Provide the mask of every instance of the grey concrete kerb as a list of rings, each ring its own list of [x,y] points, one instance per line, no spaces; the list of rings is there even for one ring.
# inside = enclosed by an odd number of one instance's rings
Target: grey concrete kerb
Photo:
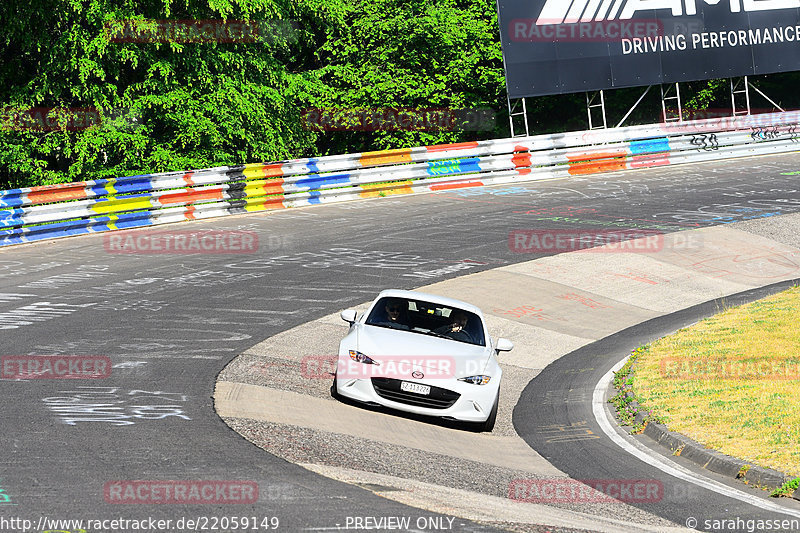
[[[228,422],[244,420],[317,430],[328,436],[339,435],[378,442],[425,454],[438,453],[463,461],[465,465],[485,464],[541,478],[567,477],[526,445],[513,430],[510,419],[512,409],[525,385],[551,362],[576,349],[634,325],[717,298],[800,277],[800,215],[787,215],[776,219],[693,230],[697,247],[684,248],[685,238],[679,234],[665,235],[663,248],[654,253],[636,253],[610,249],[556,255],[444,281],[420,288],[424,291],[472,302],[483,308],[492,336],[512,338],[516,349],[498,356],[504,368],[504,386],[498,424],[493,434],[474,434],[400,417],[367,411],[330,400],[329,381],[300,380],[298,366],[304,355],[333,355],[345,329],[337,313],[272,337],[235,358],[218,377],[215,393],[216,412]],[[622,518],[628,530],[670,531],[662,519],[627,506],[617,508],[603,516],[603,508],[591,517],[574,510],[509,501],[501,505],[476,495],[471,506],[458,503],[465,500],[456,490],[440,486],[436,489],[453,497],[434,501],[401,488],[383,495],[429,510],[464,517],[475,516],[475,501],[486,501],[482,520],[516,521],[517,516],[530,516],[533,524],[616,531]],[[307,466],[342,481],[374,479],[377,484],[404,487],[414,475],[390,476],[327,465]],[[546,509],[528,513],[526,504]]]

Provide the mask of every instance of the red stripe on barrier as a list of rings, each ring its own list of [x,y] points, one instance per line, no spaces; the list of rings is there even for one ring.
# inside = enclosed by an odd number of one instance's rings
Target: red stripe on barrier
[[[52,185],[33,187],[32,190],[25,195],[31,204],[41,204],[62,201],[84,199],[89,197],[88,193],[86,189],[87,182],[79,182],[77,183]]]
[[[527,148],[519,145],[515,147],[515,152],[512,158],[512,162],[515,166],[515,168],[527,167],[531,167],[531,155]]]
[[[432,191],[447,190],[464,188],[471,187],[479,187],[485,185],[481,182],[469,182],[465,183],[449,183],[434,185],[432,185],[428,188]]]
[[[467,142],[463,143],[448,144],[428,146],[425,149],[429,152],[440,152],[454,150],[463,150],[477,148],[478,146],[478,142]]]
[[[631,157],[630,168],[646,168],[658,166],[665,166],[670,164],[670,154],[666,152],[665,153],[642,155]]]
[[[200,190],[190,190],[178,193],[164,195],[159,198],[160,204],[165,204],[192,203],[204,200],[223,200],[223,192],[221,187],[219,188]]]

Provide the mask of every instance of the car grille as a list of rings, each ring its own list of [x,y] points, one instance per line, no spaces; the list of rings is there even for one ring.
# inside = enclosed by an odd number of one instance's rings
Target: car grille
[[[371,378],[372,384],[375,391],[381,398],[396,402],[414,406],[435,409],[445,409],[450,407],[460,398],[460,394],[440,387],[431,386],[431,390],[429,395],[422,395],[404,391],[400,388],[401,380],[385,378]]]

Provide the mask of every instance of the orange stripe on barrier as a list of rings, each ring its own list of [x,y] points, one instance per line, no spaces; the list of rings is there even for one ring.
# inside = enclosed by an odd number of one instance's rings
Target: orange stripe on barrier
[[[569,166],[568,174],[572,175],[582,175],[616,171],[626,169],[625,152],[609,152],[605,153],[590,153],[568,154]]]
[[[284,180],[279,178],[277,179],[269,180],[263,185],[263,189],[266,194],[283,194],[284,192],[283,188]]]
[[[195,218],[194,214],[196,209],[193,205],[189,205],[186,209],[185,214],[185,218],[188,220],[195,220]]]
[[[429,187],[431,191],[435,191],[456,189],[472,187],[477,187],[484,186],[483,182],[475,181],[470,182],[462,183],[449,183],[434,185],[432,185]]]
[[[283,168],[282,170],[283,164],[271,164],[269,165],[264,165],[264,177],[279,177],[284,175]]]
[[[223,195],[221,187],[209,190],[190,190],[178,193],[164,195],[159,198],[161,204],[193,203],[195,202],[205,200],[223,200]]]
[[[89,196],[86,190],[86,182],[78,182],[80,183],[62,184],[32,187],[33,190],[26,195],[28,200],[31,204],[39,204],[62,201],[82,199],[88,198]]]
[[[524,147],[520,146],[515,146],[515,152],[512,158],[512,162],[515,166],[515,168],[527,167],[531,167],[531,155],[529,151]]]
[[[390,150],[370,152],[363,153],[359,160],[360,165],[364,167],[412,162],[410,149],[398,149],[396,150]]]
[[[195,184],[191,176],[195,173],[193,171],[189,171],[183,176],[183,180],[185,181],[187,185],[192,186],[196,185]]]
[[[467,142],[463,143],[448,144],[428,146],[425,148],[429,152],[438,152],[454,150],[459,150],[477,148],[479,144],[476,142]]]

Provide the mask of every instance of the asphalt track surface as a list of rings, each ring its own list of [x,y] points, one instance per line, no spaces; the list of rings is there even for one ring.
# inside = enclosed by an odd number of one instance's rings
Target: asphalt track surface
[[[665,474],[658,469],[620,453],[621,449],[607,439],[597,439],[603,433],[593,414],[591,398],[592,391],[606,372],[636,348],[717,313],[721,309],[754,301],[797,284],[797,279],[715,300],[641,323],[583,347],[555,361],[532,380],[523,392],[514,414],[514,424],[521,437],[551,463],[574,479],[589,480],[645,480],[660,483],[663,491],[658,501],[648,502],[629,498],[627,503],[684,525],[696,519],[697,529],[704,530],[703,524],[736,520],[768,521],[798,519],[800,508],[796,501],[782,500],[793,515],[784,515],[752,506],[715,493]],[[699,474],[774,504],[777,500],[766,498],[764,491],[706,470]],[[696,472],[697,466],[688,460],[673,455],[645,435],[633,437],[655,452]],[[536,429],[550,426],[581,428],[580,434],[572,431],[570,438],[553,441],[552,434],[544,434]],[[549,398],[547,405],[542,405],[541,398]]]
[[[110,357],[114,366],[111,376],[102,380],[2,380],[0,488],[6,496],[0,517],[28,519],[38,528],[41,519],[172,519],[202,517],[279,517],[281,531],[344,527],[349,517],[431,516],[351,485],[335,482],[268,454],[242,439],[216,416],[211,398],[215,377],[231,358],[263,339],[300,324],[372,298],[379,290],[390,287],[410,289],[445,279],[539,257],[509,250],[509,232],[519,229],[571,229],[624,226],[676,231],[800,211],[799,155],[784,155],[705,164],[365,201],[174,225],[167,230],[190,231],[236,229],[256,232],[261,246],[252,254],[126,255],[107,252],[102,234],[0,250],[0,323],[3,355],[97,355]],[[103,486],[115,480],[248,480],[259,484],[257,504],[125,505],[106,502]],[[577,478],[588,479],[589,467],[602,468],[603,477],[630,477],[626,465],[634,462],[609,443],[593,438],[585,455],[541,453]],[[734,510],[744,517],[760,516],[758,511],[702,492],[691,503],[701,516]],[[687,509],[669,501],[647,510],[681,524]],[[535,436],[526,430],[525,414],[537,412],[537,405],[514,413],[520,434],[536,447]],[[458,531],[493,530],[490,526],[455,519],[451,528]],[[0,523],[2,532],[23,531]]]

